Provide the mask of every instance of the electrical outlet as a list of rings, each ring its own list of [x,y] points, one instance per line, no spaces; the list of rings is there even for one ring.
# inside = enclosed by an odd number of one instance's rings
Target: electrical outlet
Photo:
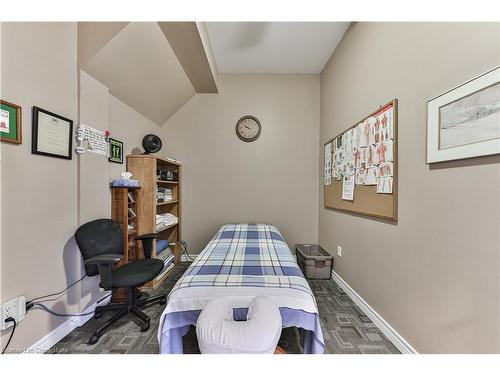
[[[339,245],[337,245],[337,253],[338,257],[342,257],[342,247]]]
[[[8,328],[13,325],[13,322],[5,322],[5,319],[11,317],[15,319],[16,323],[18,323],[25,318],[26,308],[26,300],[25,296],[19,296],[5,302],[0,305],[0,329],[4,330]]]

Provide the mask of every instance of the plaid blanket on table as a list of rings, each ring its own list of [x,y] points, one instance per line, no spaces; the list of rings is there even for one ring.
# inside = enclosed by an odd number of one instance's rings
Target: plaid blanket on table
[[[262,224],[229,224],[221,227],[217,233],[188,269],[172,290],[170,295],[180,289],[190,287],[240,287],[244,286],[253,287],[296,289],[309,294],[314,297],[310,288],[287,245],[278,229],[272,225]]]
[[[256,296],[264,295],[272,299],[280,309],[283,327],[299,327],[304,353],[324,353],[324,343],[315,298],[294,257],[277,228],[266,224],[229,224],[222,227],[177,282],[168,297],[168,303],[161,316],[158,331],[158,337],[161,353],[183,353],[182,337],[188,332],[190,326],[196,324],[200,312],[209,301],[215,298],[224,297],[230,300],[237,311],[244,312]]]

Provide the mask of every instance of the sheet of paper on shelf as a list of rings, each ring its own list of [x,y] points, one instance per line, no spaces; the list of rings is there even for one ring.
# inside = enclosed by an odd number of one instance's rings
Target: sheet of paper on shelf
[[[355,178],[355,174],[351,174],[353,175],[343,177],[342,200],[346,200],[353,201],[354,199]]]

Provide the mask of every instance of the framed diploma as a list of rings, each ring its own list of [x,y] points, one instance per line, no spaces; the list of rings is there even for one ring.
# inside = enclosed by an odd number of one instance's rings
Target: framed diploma
[[[73,121],[64,117],[60,116],[56,114],[34,106],[32,112],[32,153],[42,155],[72,160],[72,133]]]

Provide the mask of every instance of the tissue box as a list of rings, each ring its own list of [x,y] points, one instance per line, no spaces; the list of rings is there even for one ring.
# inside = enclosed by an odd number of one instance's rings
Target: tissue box
[[[113,187],[139,187],[139,182],[138,180],[126,179],[114,179],[116,180],[112,180],[111,185]]]

